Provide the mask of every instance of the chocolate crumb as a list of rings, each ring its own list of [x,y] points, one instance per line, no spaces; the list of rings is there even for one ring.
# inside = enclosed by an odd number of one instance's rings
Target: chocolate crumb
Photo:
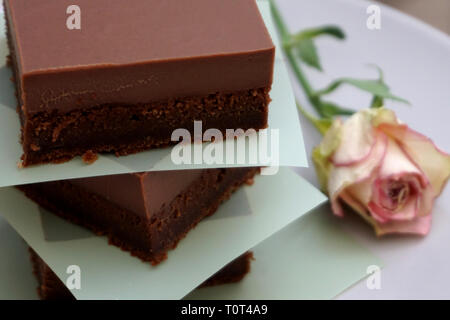
[[[91,150],[88,150],[87,152],[83,154],[82,159],[84,163],[88,164],[92,164],[98,159],[98,155]]]
[[[248,179],[245,183],[247,184],[245,185],[252,186],[254,183],[254,178],[250,178],[252,179]]]

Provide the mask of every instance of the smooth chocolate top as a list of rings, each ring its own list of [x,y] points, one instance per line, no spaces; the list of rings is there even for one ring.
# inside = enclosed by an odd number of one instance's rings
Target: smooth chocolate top
[[[65,111],[104,104],[128,104],[145,103],[179,97],[214,93],[220,91],[235,91],[271,86],[273,72],[274,47],[254,0],[79,0],[41,0],[36,4],[26,0],[6,0],[6,9],[13,50],[20,77],[22,91],[19,95],[26,114],[53,109]],[[81,10],[81,30],[69,30],[66,26],[67,6],[77,4]]]
[[[138,215],[149,219],[152,215],[156,213],[165,205],[170,204],[173,199],[197,179],[201,176],[204,170],[183,170],[181,171],[163,171],[134,174],[125,174],[76,179],[69,181],[73,184],[100,196],[109,201]]]

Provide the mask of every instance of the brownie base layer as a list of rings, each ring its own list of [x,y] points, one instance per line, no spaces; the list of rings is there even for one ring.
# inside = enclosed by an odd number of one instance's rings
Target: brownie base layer
[[[58,181],[18,186],[29,198],[48,210],[67,220],[88,228],[98,235],[106,235],[110,243],[119,247],[144,261],[148,261],[155,265],[166,259],[168,250],[175,248],[179,241],[204,218],[214,213],[220,204],[244,183],[252,183],[254,175],[259,172],[259,168],[232,168],[230,169],[213,169],[203,170],[201,176],[169,203],[163,207],[149,219],[139,216],[128,210],[120,207],[95,194],[89,192],[74,185],[67,181]]]
[[[21,166],[25,167],[36,164],[65,162],[77,156],[81,156],[89,162],[94,159],[96,153],[113,153],[118,157],[175,144],[171,139],[172,134],[176,129],[185,128],[194,136],[194,121],[202,121],[202,130],[213,128],[221,130],[225,138],[225,129],[262,129],[268,126],[268,106],[271,100],[269,95],[270,87],[256,88],[234,92],[218,92],[206,95],[176,98],[165,101],[129,105],[115,104],[100,105],[62,113],[56,110],[27,114],[23,105],[21,84],[10,33],[7,25],[7,36],[11,54],[7,59],[7,63],[12,69],[18,103],[17,109],[21,123],[21,141],[24,152],[21,159]]]
[[[55,112],[44,112],[33,115],[27,116],[19,109],[22,125],[22,141],[24,152],[22,159],[22,165],[26,167],[31,165],[50,162],[57,163],[67,161],[76,156],[82,156],[87,153],[113,153],[117,156],[123,156],[155,148],[165,147],[177,143],[171,140],[172,133],[179,128],[186,128],[194,136],[194,120],[202,122],[203,130],[214,128],[222,131],[225,137],[225,130],[241,128],[245,130],[252,128],[256,130],[267,127],[267,121],[269,97],[267,88],[231,93],[230,94],[220,93],[199,97],[191,97],[156,103],[137,105],[105,105],[84,110],[78,110],[63,114]]]
[[[74,300],[75,298],[64,284],[39,256],[35,251],[29,248],[30,256],[34,274],[38,281],[38,289],[37,287],[38,296],[43,300]],[[250,271],[250,266],[253,259],[253,252],[246,252],[246,253],[235,259],[199,286],[204,287],[232,283],[241,281]]]
[[[251,265],[251,261],[254,260],[253,252],[247,252],[230,263],[225,267],[212,276],[199,286],[199,288],[204,287],[220,285],[239,282],[250,272]]]

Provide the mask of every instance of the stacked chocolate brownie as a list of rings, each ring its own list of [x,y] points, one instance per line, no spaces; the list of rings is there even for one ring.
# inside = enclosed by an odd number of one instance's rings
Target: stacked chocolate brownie
[[[97,234],[108,236],[110,243],[130,252],[132,255],[156,265],[166,258],[168,250],[174,248],[181,239],[204,218],[214,213],[222,202],[230,197],[233,192],[246,183],[251,183],[254,176],[260,170],[256,168],[232,168],[228,169],[212,169],[190,170],[118,175],[49,182],[18,186],[29,198],[48,210],[68,220],[88,228]]]
[[[269,95],[273,75],[274,47],[254,0],[231,1],[215,0],[180,1],[176,0],[131,0],[126,3],[116,0],[75,0],[80,10],[80,29],[69,30],[66,24],[66,10],[73,2],[66,0],[59,1],[43,0],[33,6],[26,0],[5,0],[5,4],[11,67],[14,73],[19,105],[18,110],[22,124],[23,166],[51,162],[61,162],[80,155],[89,155],[106,152],[124,155],[170,144],[172,131],[179,128],[193,129],[194,120],[202,121],[204,130],[214,128],[221,130],[237,128],[261,129],[267,126]]]
[[[29,248],[33,271],[38,281],[38,295],[44,300],[74,300],[74,297],[64,284],[39,256],[30,248]],[[223,268],[199,286],[199,288],[238,282],[244,278],[250,270],[250,264],[253,258],[253,254],[251,252],[247,252],[228,264]]]
[[[203,130],[214,128],[223,132],[227,129],[261,129],[267,127],[269,96],[272,83],[275,49],[254,0],[225,1],[221,0],[130,0],[126,1],[110,0],[42,0],[32,5],[26,0],[4,0],[10,51],[9,59],[17,94],[23,151],[21,166],[62,162],[81,155],[86,162],[95,161],[97,153],[112,153],[121,156],[170,145],[172,132],[181,127],[193,132],[194,121],[202,121]],[[111,243],[154,265],[160,263],[182,238],[204,218],[214,213],[220,204],[244,184],[251,184],[259,168],[207,169],[115,175],[40,183],[18,187],[30,198],[43,207],[68,220],[88,228],[97,234],[107,236]],[[37,254],[32,251],[34,269],[40,283],[39,292],[43,299],[73,297]],[[238,281],[249,271],[251,253],[246,253],[203,284],[210,285]],[[80,22],[78,26],[71,28],[67,19],[67,12]]]

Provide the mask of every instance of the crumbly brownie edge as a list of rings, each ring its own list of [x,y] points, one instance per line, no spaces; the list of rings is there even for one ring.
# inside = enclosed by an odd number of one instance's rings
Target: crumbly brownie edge
[[[164,218],[157,223],[152,224],[153,232],[152,242],[154,247],[159,251],[165,252],[164,256],[158,257],[160,259],[166,259],[168,249],[175,249],[179,241],[204,218],[213,215],[221,204],[230,198],[232,194],[244,184],[252,184],[254,176],[261,171],[259,168],[229,168],[227,169],[209,169],[206,178],[204,179],[177,198],[175,205],[169,216],[164,213]],[[193,204],[177,211],[177,208],[182,208],[182,204],[186,203],[186,200]],[[156,233],[154,228],[160,228],[164,232]],[[177,230],[174,235],[173,230]],[[181,233],[179,232],[181,226]]]
[[[65,300],[74,299],[73,295],[70,292],[61,281],[45,263],[36,253],[36,252],[29,247],[30,258],[33,272],[38,282],[37,293],[40,299],[45,300]]]
[[[199,288],[220,285],[234,283],[239,282],[250,272],[251,268],[251,263],[254,258],[253,252],[248,251],[235,260],[231,262],[226,266],[211,277],[199,286]]]
[[[38,281],[37,293],[40,299],[45,300],[71,300],[75,299],[74,297],[64,284],[31,247],[29,249],[30,256],[33,272]],[[231,262],[199,286],[199,288],[238,282],[242,280],[250,271],[250,265],[252,260],[254,260],[252,252],[246,252]]]
[[[175,248],[181,239],[204,218],[215,213],[220,204],[231,196],[242,184],[251,182],[255,174],[259,173],[259,168],[235,168],[231,169],[213,169],[207,170],[204,178],[195,182],[177,197],[169,208],[175,212],[162,220],[149,221],[139,217],[133,213],[117,206],[99,196],[80,189],[65,181],[59,181],[20,186],[17,187],[24,192],[26,196],[44,208],[67,220],[85,227],[100,235],[106,235],[110,243],[121,248],[144,261],[148,261],[155,265],[166,259],[168,251]],[[167,216],[166,211],[154,216],[162,215]],[[177,214],[181,209],[182,215]]]
[[[117,156],[123,156],[140,152],[151,149],[169,146],[177,143],[170,140],[175,129],[186,128],[194,137],[194,121],[201,121],[203,131],[212,128],[220,130],[224,133],[226,129],[252,129],[259,130],[267,127],[269,98],[269,88],[261,88],[242,92],[228,93],[218,93],[205,96],[184,98],[161,102],[138,105],[104,105],[84,110],[76,110],[62,115],[55,112],[44,112],[30,116],[26,116],[21,108],[18,109],[23,122],[23,134],[22,141],[24,152],[22,159],[23,166],[52,162],[57,163],[69,160],[76,156],[81,156],[88,152],[93,153],[113,153]]]

